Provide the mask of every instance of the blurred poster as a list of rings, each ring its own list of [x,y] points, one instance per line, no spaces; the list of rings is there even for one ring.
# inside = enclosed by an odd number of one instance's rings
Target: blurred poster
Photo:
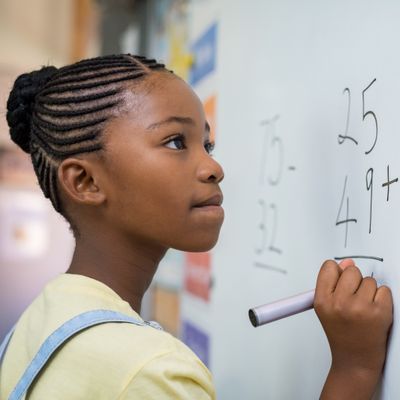
[[[32,191],[28,191],[13,189],[9,189],[2,187],[0,190],[0,263],[24,261],[43,256],[47,252],[49,238],[47,222],[47,202],[40,193]]]
[[[209,123],[210,127],[210,140],[213,141],[215,140],[216,124],[216,96],[215,94],[205,99],[207,100],[203,102],[204,109],[206,116],[207,122]]]
[[[49,201],[45,199],[41,192],[37,191],[0,184],[0,341],[26,308],[42,290],[46,283],[66,270],[71,260],[74,241],[65,220],[52,209]]]
[[[211,261],[209,252],[205,252],[203,253],[186,253],[185,255],[184,286],[185,290],[191,294],[198,297],[207,302],[208,302],[210,297],[211,277]]]
[[[35,188],[37,187],[37,180],[33,168],[30,156],[19,149],[16,146],[11,148],[0,146],[0,183],[3,187],[5,185],[14,187]]]
[[[214,71],[216,67],[217,45],[217,24],[214,23],[196,40],[191,49],[194,59],[194,63],[190,73],[189,83],[192,85],[196,85],[202,79]]]
[[[151,38],[153,42],[150,46],[151,54],[156,55],[158,59],[163,60],[167,67],[184,80],[188,80],[189,72],[192,65],[193,59],[189,52],[188,13],[188,0],[161,0],[154,3],[154,20],[155,26]]]
[[[192,349],[192,350],[208,368],[209,364],[209,336],[202,330],[191,323],[187,321],[183,321],[182,326],[182,339],[185,344]]]
[[[171,248],[167,252],[165,256],[160,263],[154,278],[153,282],[162,287],[170,290],[174,290],[178,291],[182,289],[183,275],[183,269],[185,260],[184,253]]]
[[[48,200],[41,194],[31,161],[30,156],[11,144],[0,146],[0,341],[15,323],[23,311],[39,293],[48,281],[66,270],[70,260],[73,248],[73,239],[63,218],[53,211]]]

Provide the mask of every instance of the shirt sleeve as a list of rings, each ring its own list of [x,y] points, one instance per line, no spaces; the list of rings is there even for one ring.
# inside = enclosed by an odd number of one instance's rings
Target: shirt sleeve
[[[187,400],[191,399],[202,400],[215,400],[215,391],[210,372],[198,359],[188,357],[179,353],[169,352],[169,353],[159,356],[146,363],[142,368],[133,375],[127,384],[118,400],[132,400],[136,399],[151,400]]]

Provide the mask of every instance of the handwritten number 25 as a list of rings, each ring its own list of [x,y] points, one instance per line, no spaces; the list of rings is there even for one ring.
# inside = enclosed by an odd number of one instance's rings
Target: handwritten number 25
[[[347,113],[345,130],[345,134],[343,135],[338,135],[338,142],[339,144],[343,144],[345,140],[349,140],[353,141],[357,146],[358,144],[357,140],[352,137],[353,136],[348,135],[349,124],[351,107],[351,96],[350,89],[346,87],[343,91],[343,94],[347,94],[348,99],[347,108]]]
[[[370,110],[369,111],[365,111],[365,94],[368,89],[375,83],[376,79],[375,79],[363,90],[362,94],[363,116],[363,121],[364,121],[366,117],[370,115],[374,120],[375,124],[375,136],[374,141],[372,146],[369,150],[365,151],[365,154],[369,154],[374,148],[376,144],[378,136],[378,125],[377,118],[374,112]]]
[[[372,152],[377,142],[378,136],[378,123],[376,115],[373,111],[369,110],[366,111],[365,98],[366,93],[376,81],[376,78],[372,80],[362,92],[362,120],[364,121],[368,116],[372,117],[375,123],[375,129],[374,140],[372,145],[365,153],[366,155]],[[348,100],[347,105],[347,113],[346,118],[345,131],[343,135],[341,134],[338,135],[338,144],[344,144],[345,140],[349,140],[358,145],[358,141],[353,137],[348,134],[351,108],[351,93],[349,88],[345,88],[342,93],[347,96]]]

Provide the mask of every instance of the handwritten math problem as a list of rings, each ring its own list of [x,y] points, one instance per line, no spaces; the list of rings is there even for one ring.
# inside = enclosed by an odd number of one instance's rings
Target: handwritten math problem
[[[278,189],[285,171],[295,171],[296,167],[292,165],[286,167],[284,156],[284,144],[282,139],[278,133],[278,124],[280,116],[276,115],[271,118],[262,120],[260,123],[262,129],[263,139],[262,154],[260,166],[259,185],[261,189],[266,188],[270,190],[276,190]],[[261,219],[258,225],[259,239],[259,243],[255,250],[257,259],[254,263],[255,266],[267,269],[279,273],[286,274],[287,270],[275,264],[270,263],[271,258],[274,261],[283,254],[283,249],[278,239],[279,221],[279,214],[278,205],[272,201],[266,201],[262,196],[258,200],[258,204],[261,210]]]
[[[380,143],[379,116],[370,104],[369,100],[378,84],[376,77],[363,86],[363,90],[355,91],[346,86],[342,92],[343,98],[346,103],[346,113],[344,117],[344,130],[337,135],[337,146],[350,146],[367,161],[364,177],[365,200],[368,212],[367,216],[356,214],[360,204],[351,204],[350,188],[355,181],[351,173],[345,173],[336,212],[336,218],[333,222],[335,227],[341,229],[344,254],[335,255],[336,260],[351,258],[369,259],[383,262],[382,255],[350,252],[352,227],[359,225],[360,219],[366,218],[366,229],[365,234],[370,235],[374,232],[374,206],[375,198],[380,190],[386,201],[390,203],[392,190],[399,182],[399,177],[393,172],[389,163],[384,163],[381,168],[373,167],[370,158],[376,147]],[[254,250],[255,258],[254,265],[267,270],[284,274],[289,271],[281,266],[285,252],[285,243],[280,241],[279,233],[280,229],[279,223],[280,205],[274,200],[274,196],[265,197],[261,194],[257,201],[259,219],[257,225],[257,242]],[[280,116],[277,114],[270,118],[264,119],[259,124],[263,139],[262,143],[258,185],[261,192],[266,191],[270,194],[278,194],[284,177],[286,173],[296,171],[296,166],[285,164],[285,147],[283,139],[279,134],[279,126]],[[359,96],[359,106],[355,107],[352,102],[354,96]],[[361,129],[352,130],[352,125],[354,121],[358,122]]]
[[[379,139],[379,118],[374,110],[369,109],[367,100],[368,94],[374,87],[377,81],[376,78],[369,82],[361,92],[362,104],[362,108],[359,115],[362,122],[372,124],[373,128],[373,135],[369,138],[365,137],[359,138],[351,134],[349,128],[352,111],[352,92],[348,86],[342,91],[347,100],[347,113],[345,121],[345,128],[344,133],[338,135],[338,142],[339,146],[348,143],[358,149],[361,148],[366,158],[374,151]],[[347,188],[349,179],[349,175],[345,175],[340,203],[335,224],[337,226],[344,225],[344,248],[348,247],[349,226],[357,224],[359,220],[359,217],[350,212],[350,199],[347,193]],[[368,234],[371,234],[373,230],[374,195],[376,184],[374,177],[374,167],[369,167],[365,173],[365,188],[367,196],[369,213],[368,228]],[[391,176],[390,165],[386,164],[386,180],[377,184],[386,192],[386,201],[390,202],[390,191],[391,185],[398,183],[399,178]],[[367,255],[349,254],[347,255],[334,257],[337,261],[346,258],[356,258],[371,259],[383,262],[383,257],[375,255]]]

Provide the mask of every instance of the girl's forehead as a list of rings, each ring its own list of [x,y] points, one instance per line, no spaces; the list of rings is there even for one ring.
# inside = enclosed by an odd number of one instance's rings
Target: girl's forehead
[[[125,95],[124,107],[127,112],[125,116],[145,121],[154,121],[154,119],[166,117],[173,115],[195,118],[199,116],[203,117],[203,109],[201,101],[187,83],[175,76],[168,77],[155,77],[159,79],[148,78],[149,82],[144,81],[139,85],[132,86],[127,89]]]
[[[162,72],[155,72],[150,74],[150,75],[128,87],[128,89],[132,96],[135,96],[141,99],[142,101],[147,98],[153,98],[161,100],[166,99],[169,101],[174,100],[183,100],[182,97],[189,97],[196,96],[190,86],[183,80],[175,75]]]

